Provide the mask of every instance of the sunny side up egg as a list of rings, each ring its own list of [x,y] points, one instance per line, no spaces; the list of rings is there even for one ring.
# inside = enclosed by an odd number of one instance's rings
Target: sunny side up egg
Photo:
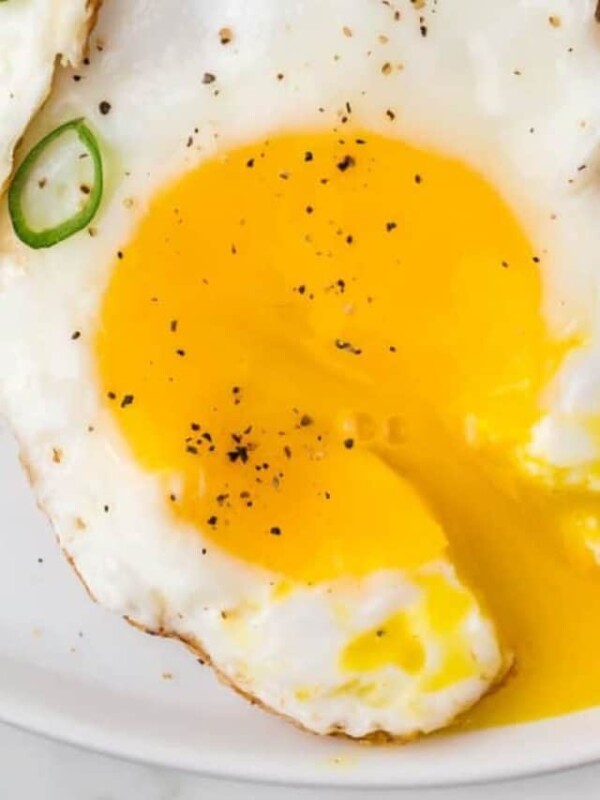
[[[475,713],[474,724],[536,717],[599,702],[600,582],[593,571],[599,455],[594,395],[599,380],[596,299],[600,237],[595,159],[600,118],[600,44],[592,2],[419,2],[372,2],[290,3],[190,0],[174,15],[162,2],[106,3],[85,70],[63,76],[22,149],[69,119],[84,117],[99,137],[105,169],[103,206],[87,230],[47,250],[29,251],[13,235],[7,213],[1,220],[0,401],[19,440],[41,504],[55,523],[62,546],[95,598],[145,628],[178,637],[208,656],[223,677],[242,692],[314,731],[407,738],[446,725],[505,677],[515,652],[518,674]],[[74,142],[70,159],[53,147],[33,172],[27,199],[34,207],[46,194],[72,203],[73,176],[82,168]],[[89,196],[89,175],[74,188]]]

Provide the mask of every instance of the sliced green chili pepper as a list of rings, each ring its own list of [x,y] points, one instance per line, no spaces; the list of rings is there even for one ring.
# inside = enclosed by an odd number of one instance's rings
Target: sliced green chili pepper
[[[8,207],[14,231],[21,241],[35,249],[48,248],[68,238],[81,230],[92,221],[99,207],[103,192],[103,170],[101,154],[97,139],[85,123],[82,117],[63,124],[48,134],[31,149],[16,171],[8,191]],[[74,131],[91,157],[93,168],[93,180],[86,203],[82,209],[56,226],[41,230],[33,230],[27,221],[22,202],[23,194],[33,168],[48,146],[61,136],[70,131]]]

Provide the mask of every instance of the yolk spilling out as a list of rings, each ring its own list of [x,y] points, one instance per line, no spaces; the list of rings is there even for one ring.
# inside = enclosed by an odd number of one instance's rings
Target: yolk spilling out
[[[540,717],[600,702],[600,577],[575,569],[561,550],[566,538],[559,522],[577,513],[578,499],[533,487],[523,478],[515,455],[539,414],[538,399],[562,352],[549,338],[542,319],[539,260],[510,209],[487,182],[461,163],[371,133],[345,135],[322,133],[278,136],[208,161],[159,194],[114,268],[104,300],[97,346],[101,381],[118,423],[140,464],[160,475],[172,514],[201,528],[218,546],[243,560],[276,571],[286,580],[315,581],[423,564],[444,554],[449,545],[465,580],[482,593],[508,644],[516,651],[519,672],[504,689],[482,702],[467,724],[478,725]],[[421,656],[416,646],[405,655],[416,666]],[[391,621],[398,638],[404,631],[401,617]]]

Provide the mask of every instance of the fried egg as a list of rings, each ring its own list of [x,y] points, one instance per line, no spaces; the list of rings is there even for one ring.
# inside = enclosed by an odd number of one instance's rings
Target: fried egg
[[[49,93],[57,60],[75,66],[81,61],[86,40],[98,4],[97,0],[68,0],[17,2],[5,0],[0,5],[0,118],[2,122],[0,130],[0,190],[11,172],[13,151],[29,121]]]
[[[69,119],[84,118],[97,137],[104,162],[105,188],[101,210],[86,229],[48,249],[30,250],[15,237],[7,211],[0,222],[0,404],[14,429],[41,505],[55,524],[61,545],[94,598],[145,629],[180,638],[210,661],[226,682],[261,704],[317,733],[408,738],[448,725],[504,679],[515,655],[518,675],[481,706],[493,722],[553,713],[600,701],[600,679],[570,680],[596,662],[600,588],[580,577],[599,506],[592,486],[593,414],[564,417],[574,398],[593,409],[598,233],[595,164],[599,117],[600,46],[592,2],[509,2],[493,7],[476,2],[375,2],[287,3],[191,0],[174,15],[161,2],[106,3],[85,69],[62,77],[23,145],[23,152]],[[51,148],[35,167],[27,198],[37,222],[49,196],[52,216],[72,194],[90,195],[85,153]]]

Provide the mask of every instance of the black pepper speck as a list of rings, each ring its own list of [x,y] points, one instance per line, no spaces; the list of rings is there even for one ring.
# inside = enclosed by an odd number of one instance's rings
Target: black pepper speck
[[[337,169],[343,172],[347,171],[349,168],[354,167],[356,163],[355,158],[348,154],[347,153],[342,160],[337,163]]]

